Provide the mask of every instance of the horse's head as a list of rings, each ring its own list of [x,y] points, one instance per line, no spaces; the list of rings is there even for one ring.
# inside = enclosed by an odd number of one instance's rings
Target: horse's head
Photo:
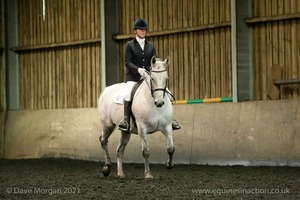
[[[169,64],[169,58],[167,58],[163,61],[153,56],[151,60],[150,80],[151,90],[151,92],[155,102],[155,105],[158,107],[162,107],[164,104],[166,89],[167,89],[168,75],[167,68]]]

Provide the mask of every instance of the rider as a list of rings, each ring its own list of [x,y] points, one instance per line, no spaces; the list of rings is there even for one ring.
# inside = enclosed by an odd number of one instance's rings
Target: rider
[[[124,120],[121,121],[118,127],[121,131],[129,132],[130,127],[131,101],[131,91],[134,85],[139,81],[141,77],[145,77],[148,73],[145,71],[150,71],[150,66],[151,66],[150,62],[152,57],[156,55],[156,50],[153,44],[145,40],[146,33],[148,28],[147,22],[142,19],[137,19],[134,23],[133,28],[135,35],[135,39],[131,40],[132,41],[127,42],[125,52],[125,60],[126,72],[125,77],[124,100]],[[182,128],[176,123],[172,123],[173,130],[176,130]]]

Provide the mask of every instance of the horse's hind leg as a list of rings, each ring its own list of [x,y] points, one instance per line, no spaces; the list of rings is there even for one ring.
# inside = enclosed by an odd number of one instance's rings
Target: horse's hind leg
[[[128,143],[130,139],[131,134],[129,133],[130,134],[123,132],[125,131],[121,131],[121,136],[119,144],[117,148],[117,161],[118,171],[118,175],[120,178],[124,178],[126,177],[124,173],[123,172],[122,160],[126,146]]]
[[[111,160],[108,149],[108,139],[110,136],[114,128],[103,128],[102,133],[102,134],[99,138],[100,143],[103,150],[105,154],[105,165],[102,170],[102,172],[104,176],[108,176],[110,174]]]

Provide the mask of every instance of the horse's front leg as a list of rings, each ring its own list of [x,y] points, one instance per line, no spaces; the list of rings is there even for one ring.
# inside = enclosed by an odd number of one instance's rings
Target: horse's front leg
[[[125,133],[123,130],[121,133],[121,136],[119,144],[117,148],[117,161],[118,175],[120,178],[124,178],[126,177],[124,173],[123,172],[122,159],[124,154],[125,148],[128,143],[130,139],[131,134],[129,133]]]
[[[173,159],[173,155],[175,151],[175,149],[173,141],[173,133],[172,126],[168,126],[166,129],[166,131],[164,133],[165,136],[167,141],[167,152],[169,156],[169,157],[166,163],[166,167],[169,169],[172,169],[174,166],[173,161],[172,163]]]
[[[152,179],[153,177],[150,171],[149,164],[149,159],[148,161],[150,154],[149,149],[146,139],[146,131],[140,128],[139,129],[139,135],[142,148],[142,155],[144,159],[145,171],[144,173],[145,179]]]

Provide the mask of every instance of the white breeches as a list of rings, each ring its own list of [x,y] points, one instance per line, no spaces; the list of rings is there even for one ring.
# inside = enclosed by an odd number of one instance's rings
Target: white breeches
[[[124,100],[126,101],[130,101],[131,99],[131,93],[133,86],[137,83],[133,81],[128,81],[125,83],[124,92],[123,90]]]

